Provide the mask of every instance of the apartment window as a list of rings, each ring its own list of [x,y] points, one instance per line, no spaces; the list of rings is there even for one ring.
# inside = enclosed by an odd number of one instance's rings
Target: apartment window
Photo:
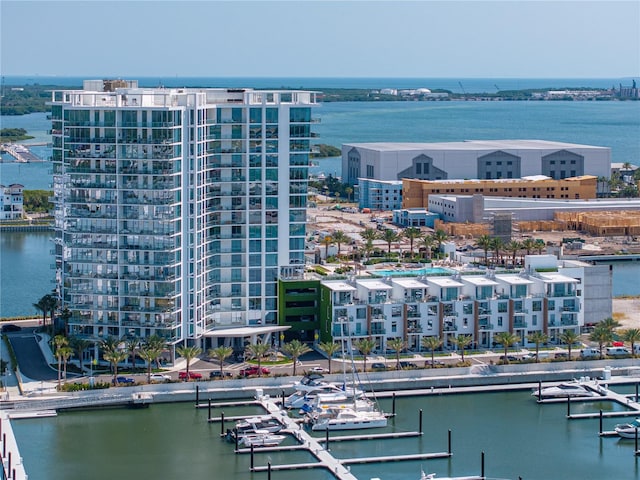
[[[541,311],[542,309],[542,302],[540,301],[533,301],[532,304],[532,311]]]
[[[498,305],[498,312],[501,313],[506,313],[507,311],[507,302],[499,302]]]
[[[503,325],[503,318],[502,316],[498,316],[497,325],[500,327],[504,326]]]

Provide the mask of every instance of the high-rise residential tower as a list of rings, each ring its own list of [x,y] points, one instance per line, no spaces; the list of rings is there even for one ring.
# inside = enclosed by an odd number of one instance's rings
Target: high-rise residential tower
[[[312,111],[317,102],[314,91],[261,91],[245,89],[139,88],[136,81],[85,81],[83,90],[54,91],[51,98],[54,178],[56,281],[61,307],[69,310],[69,333],[93,338],[161,335],[171,343],[212,337],[203,347],[213,346],[259,332],[267,335],[277,331],[277,279],[281,272],[303,268]]]

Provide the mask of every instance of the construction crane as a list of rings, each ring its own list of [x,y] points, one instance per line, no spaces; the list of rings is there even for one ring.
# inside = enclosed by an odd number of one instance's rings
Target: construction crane
[[[464,95],[465,93],[466,95],[466,92],[461,82],[458,82],[461,89]]]
[[[499,86],[498,88],[497,84],[494,84],[494,86],[498,92],[500,91]]]

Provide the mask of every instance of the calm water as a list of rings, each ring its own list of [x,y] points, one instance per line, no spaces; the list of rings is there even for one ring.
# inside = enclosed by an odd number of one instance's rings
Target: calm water
[[[528,392],[420,397],[397,400],[396,411],[401,414],[391,421],[387,431],[412,431],[418,428],[418,410],[423,408],[423,437],[419,438],[333,443],[330,450],[339,458],[447,451],[447,430],[452,429],[453,458],[446,459],[351,466],[351,472],[361,480],[378,477],[384,480],[411,480],[419,478],[420,468],[444,476],[479,475],[481,451],[485,452],[485,470],[488,477],[531,480],[604,479],[640,479],[639,460],[633,455],[634,441],[598,437],[598,420],[565,420],[566,405],[537,405]],[[153,405],[147,410],[107,410],[61,414],[55,418],[13,421],[13,425],[30,478],[56,480],[87,478],[101,480],[151,478],[155,480],[245,478],[266,479],[265,473],[249,474],[250,459],[248,455],[233,455],[233,446],[219,439],[220,425],[206,423],[207,409],[195,410],[191,404]],[[307,462],[313,459],[307,452],[256,454],[256,465]],[[272,472],[272,479],[326,480],[334,477],[320,468],[301,472]],[[593,403],[586,405],[573,405],[572,412],[618,409],[607,403]],[[258,413],[245,407],[241,409],[224,408],[225,415]],[[611,419],[604,422],[605,430],[622,421]],[[391,408],[390,401],[384,401],[381,406],[388,412]]]

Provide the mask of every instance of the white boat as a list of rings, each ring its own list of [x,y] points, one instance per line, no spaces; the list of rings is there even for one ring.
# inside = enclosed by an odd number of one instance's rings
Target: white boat
[[[241,435],[258,431],[266,431],[270,433],[276,433],[283,429],[283,424],[275,418],[271,416],[258,416],[236,422],[235,428],[238,432],[239,435]]]
[[[636,434],[636,430],[640,430],[640,423],[640,418],[636,418],[633,422],[615,425],[614,430],[620,437],[624,438],[628,438],[635,439]],[[640,438],[640,436],[640,432],[638,434]]]
[[[265,431],[259,430],[253,433],[244,435],[238,439],[238,445],[243,445],[246,447],[261,447],[276,446],[280,444],[286,437],[282,435],[271,433],[265,430]]]
[[[332,430],[348,430],[387,427],[387,417],[381,412],[377,410],[369,411],[361,411],[347,407],[342,408],[330,408],[316,416],[311,430],[317,431]]]
[[[301,409],[304,411],[309,411],[310,407],[316,403],[318,395],[331,395],[350,398],[357,397],[364,393],[360,390],[351,388],[344,388],[334,384],[325,383],[322,385],[318,385],[312,389],[304,390],[298,390],[286,398],[284,404],[285,408],[297,409]]]
[[[349,394],[345,391],[328,395],[318,394],[316,401],[307,415],[312,425],[312,430],[350,430],[387,427],[387,417],[378,407],[376,403],[366,397],[365,392],[357,393],[356,370],[353,364],[353,358],[351,358],[352,363],[351,370],[353,390]],[[346,365],[343,363],[343,371],[344,382],[346,386]],[[343,359],[344,357],[344,343],[343,345]]]
[[[545,387],[539,390],[535,387],[532,392],[532,396],[543,398],[555,398],[578,397],[590,397],[597,396],[599,388],[596,380],[593,380],[588,377],[582,377],[579,379],[561,383],[557,385]]]

